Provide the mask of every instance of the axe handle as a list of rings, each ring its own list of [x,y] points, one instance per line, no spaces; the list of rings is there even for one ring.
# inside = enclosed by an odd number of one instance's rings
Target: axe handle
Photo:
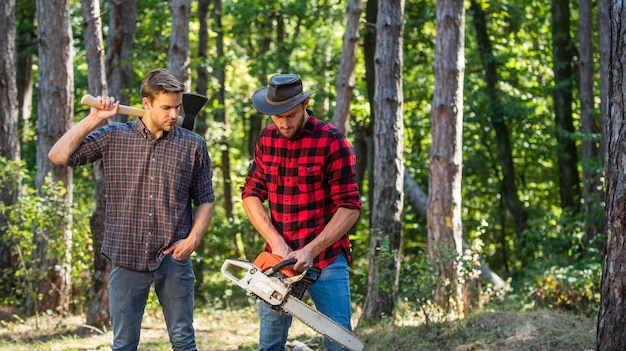
[[[142,117],[145,111],[144,109],[132,107],[120,104],[118,112],[121,114],[133,116],[138,117]],[[89,94],[85,94],[81,100],[81,104],[93,107],[97,107],[99,106],[96,98]],[[184,120],[183,116],[178,116],[176,124],[181,127]]]

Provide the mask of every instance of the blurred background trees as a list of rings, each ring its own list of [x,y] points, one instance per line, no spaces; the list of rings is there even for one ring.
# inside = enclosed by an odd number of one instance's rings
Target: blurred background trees
[[[0,84],[1,115],[0,176],[3,182],[0,218],[2,245],[0,288],[3,303],[28,307],[31,312],[79,313],[91,308],[89,324],[107,324],[106,312],[107,264],[99,254],[103,200],[98,166],[53,170],[44,155],[64,130],[89,112],[79,101],[86,92],[96,95],[106,91],[128,105],[139,105],[139,79],[153,67],[171,68],[193,91],[210,97],[194,128],[207,140],[215,171],[216,211],[210,230],[194,258],[198,300],[221,306],[240,295],[218,273],[225,257],[254,258],[263,245],[242,212],[238,191],[250,162],[252,147],[261,129],[271,121],[253,108],[249,97],[274,73],[287,72],[301,74],[306,90],[317,90],[311,105],[320,120],[336,119],[356,149],[364,210],[351,238],[353,243],[352,284],[354,305],[361,307],[376,284],[378,278],[392,277],[390,300],[394,313],[424,315],[425,306],[449,306],[442,315],[457,315],[487,299],[503,295],[499,282],[506,282],[506,295],[521,309],[548,307],[588,314],[597,313],[602,255],[604,201],[601,97],[606,89],[598,48],[594,41],[602,27],[595,19],[598,10],[572,1],[509,0],[497,3],[481,0],[471,0],[467,6],[455,1],[271,1],[249,0],[177,1],[7,1],[2,4],[2,38],[1,79],[12,84]],[[439,8],[451,4],[459,4],[463,20],[450,27],[455,16],[437,19]],[[385,82],[401,89],[401,97],[377,96]],[[402,161],[387,180],[380,162],[390,162],[390,156]],[[401,18],[380,16],[379,11],[403,3]],[[438,196],[425,201],[432,192],[455,197],[447,206],[436,208]],[[430,172],[434,157],[454,157],[438,172]],[[444,245],[433,235],[435,222],[453,240]],[[350,100],[349,112],[335,117],[336,101]],[[43,303],[58,293],[66,295],[67,305]],[[354,42],[354,64],[340,61]],[[441,67],[456,70],[458,81],[440,74]],[[450,40],[438,41],[440,27],[450,29]],[[394,112],[378,104],[401,103]],[[401,20],[402,30],[389,33],[380,32],[398,25]],[[386,54],[380,51],[394,42],[399,46]],[[389,136],[399,138],[397,146],[384,141]],[[455,119],[436,119],[443,110]],[[391,311],[372,311],[374,320]],[[379,276],[367,278],[375,263]],[[441,100],[447,94],[458,94],[457,100]],[[358,29],[348,19],[358,13]],[[432,305],[436,294],[443,294],[440,303]],[[114,121],[123,122],[129,117],[119,115]],[[387,264],[379,267],[375,254]]]

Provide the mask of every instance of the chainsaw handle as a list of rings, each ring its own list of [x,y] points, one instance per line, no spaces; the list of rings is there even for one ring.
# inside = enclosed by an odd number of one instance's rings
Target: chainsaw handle
[[[295,265],[293,264],[297,263],[297,259],[293,258],[291,259],[285,260],[277,264],[271,268],[272,272],[278,272],[280,269],[290,265]]]
[[[228,259],[222,264],[221,271],[223,275],[239,286],[245,289],[246,285],[242,280],[242,279],[237,277],[230,272],[231,267],[236,267],[240,268],[242,272],[245,272],[256,268],[248,261],[240,259]]]

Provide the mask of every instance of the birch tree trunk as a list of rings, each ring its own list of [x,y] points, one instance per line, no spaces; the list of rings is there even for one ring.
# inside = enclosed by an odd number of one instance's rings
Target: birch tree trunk
[[[109,275],[111,268],[111,262],[100,253],[105,232],[104,221],[105,223],[106,196],[105,182],[101,159],[92,164],[95,187],[95,208],[90,219],[90,225],[94,251],[94,261],[89,302],[87,314],[87,324],[100,327],[110,324],[109,303]],[[98,0],[81,0],[82,9],[86,56],[88,67],[88,91],[94,95],[108,95],[105,67],[104,50],[100,5]],[[104,121],[101,125],[108,123]]]
[[[378,6],[375,64],[375,104],[374,141],[373,194],[371,212],[370,252],[367,291],[361,321],[372,319],[379,320],[385,315],[392,316],[395,305],[395,299],[397,295],[402,243],[402,216],[404,196],[403,190],[404,182],[404,144],[402,72],[403,66],[403,32],[404,0],[380,0]]]
[[[61,181],[67,189],[64,199],[68,209],[72,203],[72,168],[54,164],[46,157],[53,144],[70,128],[73,118],[73,71],[71,49],[72,37],[69,0],[37,0],[37,8],[39,51],[39,67],[37,145],[37,163],[36,186],[42,196],[45,177],[51,175],[54,183]],[[69,312],[70,279],[71,213],[67,210],[65,220],[53,228],[40,227],[35,229],[34,238],[36,245],[34,256],[38,261],[39,270],[38,283],[35,291],[42,296],[36,307],[37,312],[53,311],[66,316]],[[61,237],[53,241],[47,230],[61,231]]]
[[[429,203],[427,216],[428,230],[428,257],[432,265],[438,265],[437,282],[450,282],[449,286],[437,285],[435,301],[449,312],[455,306],[458,312],[463,311],[461,291],[461,286],[457,280],[459,267],[453,262],[442,260],[444,250],[461,254],[462,247],[461,197],[462,161],[462,125],[463,103],[465,9],[463,0],[437,0],[437,14],[434,69],[435,86],[431,114],[431,125],[432,143],[430,155],[429,184]],[[451,302],[456,304],[451,307]]]
[[[626,4],[622,2],[614,2],[609,2],[610,50],[608,85],[609,108],[607,112],[605,174],[606,181],[605,214],[606,236],[605,240],[601,287],[601,299],[599,309],[597,335],[597,351],[603,351],[626,350],[626,334],[624,330],[626,323],[626,291],[626,230],[625,210],[626,206],[626,132],[626,86],[624,66],[626,65],[626,32],[623,25],[626,21]]]

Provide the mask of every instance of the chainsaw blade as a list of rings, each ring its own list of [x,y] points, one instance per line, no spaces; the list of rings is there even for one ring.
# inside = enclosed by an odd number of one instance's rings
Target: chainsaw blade
[[[295,298],[288,298],[280,307],[286,312],[295,317],[309,327],[333,341],[352,351],[362,351],[365,344],[352,333],[328,317],[319,312],[309,305]]]

